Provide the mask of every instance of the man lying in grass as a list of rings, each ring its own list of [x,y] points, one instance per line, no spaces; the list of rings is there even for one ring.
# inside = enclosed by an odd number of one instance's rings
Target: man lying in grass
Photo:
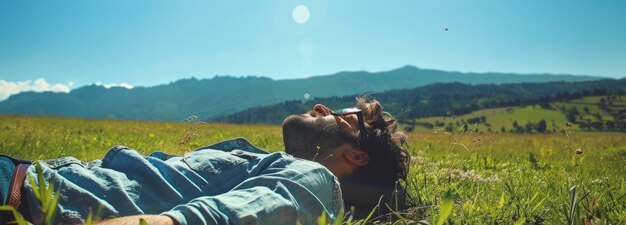
[[[91,212],[104,219],[103,224],[139,224],[139,218],[143,218],[150,224],[297,224],[311,224],[322,214],[328,215],[332,220],[336,219],[346,206],[355,206],[358,212],[369,212],[381,198],[388,200],[398,180],[405,178],[408,171],[409,154],[402,146],[407,136],[396,130],[397,122],[385,117],[381,105],[376,101],[368,101],[359,97],[356,107],[334,111],[318,103],[309,113],[289,116],[283,121],[283,136],[286,152],[268,153],[255,147],[242,138],[225,141],[178,156],[157,152],[144,156],[132,149],[122,146],[116,146],[109,150],[101,161],[82,162],[72,157],[39,161],[45,180],[54,183],[54,187],[59,189],[59,200],[54,220],[56,224],[82,224]],[[0,156],[0,189],[0,200],[17,208],[32,222],[39,223],[44,219],[32,188],[38,183],[23,178],[10,181],[15,175],[17,161],[7,156]],[[35,166],[28,166],[26,174],[36,177]],[[10,188],[20,183],[19,179],[23,181],[23,188]],[[14,199],[21,190],[21,198]]]

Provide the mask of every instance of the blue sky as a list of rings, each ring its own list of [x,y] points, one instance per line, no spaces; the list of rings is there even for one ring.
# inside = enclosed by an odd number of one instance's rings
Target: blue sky
[[[531,0],[415,1],[295,1],[183,1],[123,0],[89,1],[60,0],[54,1],[0,0],[0,85],[12,84],[11,88],[30,87],[43,79],[50,89],[55,83],[71,88],[97,82],[104,84],[128,84],[136,86],[152,86],[187,77],[208,78],[217,75],[259,75],[277,79],[298,78],[350,70],[385,71],[409,64],[417,67],[468,72],[487,72],[578,74],[620,78],[626,76],[626,1]],[[297,5],[305,5],[310,11],[310,19],[304,24],[296,23],[291,14]]]

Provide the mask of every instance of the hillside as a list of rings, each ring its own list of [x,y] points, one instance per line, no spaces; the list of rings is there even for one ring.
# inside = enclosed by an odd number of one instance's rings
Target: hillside
[[[415,130],[440,130],[448,132],[471,129],[481,132],[502,133],[555,133],[565,130],[610,131],[626,132],[626,95],[622,94],[594,96],[579,98],[571,100],[520,106],[483,109],[457,116],[443,116],[422,118],[414,120]]]
[[[221,76],[210,79],[187,79],[152,87],[139,87],[131,89],[117,88],[108,89],[94,85],[77,88],[68,93],[40,93],[28,92],[15,95],[0,103],[0,114],[47,115],[93,118],[111,118],[179,121],[191,115],[204,119],[213,119],[253,107],[288,101],[299,101],[306,100],[305,96],[312,98],[321,98],[335,96],[348,96],[363,93],[377,93],[390,90],[412,88],[439,82],[459,82],[473,84],[566,81],[584,81],[602,79],[597,77],[564,75],[523,75],[500,73],[464,73],[422,69],[411,66],[407,66],[393,70],[375,73],[361,71],[351,72],[342,72],[330,75],[288,80],[274,80],[262,77],[248,77],[240,78]]]
[[[603,80],[595,81],[506,84],[497,85],[493,84],[474,85],[457,83],[436,84],[410,89],[389,91],[372,95],[377,99],[381,101],[386,110],[402,121],[411,121],[416,118],[421,118],[437,116],[461,116],[482,109],[486,109],[529,105],[580,98],[584,96],[597,96],[612,93],[625,92],[626,79],[619,80]],[[238,123],[280,123],[287,115],[302,113],[311,108],[317,103],[322,103],[334,108],[340,108],[352,106],[356,95],[337,98],[319,98],[308,102],[294,101],[248,109],[216,120],[219,121]]]

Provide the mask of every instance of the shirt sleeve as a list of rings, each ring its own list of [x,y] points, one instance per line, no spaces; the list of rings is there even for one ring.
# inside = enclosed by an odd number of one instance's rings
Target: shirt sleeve
[[[333,220],[339,209],[331,209],[334,199],[324,198],[318,198],[318,196],[332,196],[338,186],[335,178],[330,175],[317,177],[322,179],[315,182],[307,182],[303,184],[297,179],[288,179],[281,177],[264,175],[246,180],[232,190],[221,195],[199,197],[185,204],[177,206],[171,210],[162,214],[170,217],[182,225],[189,224],[294,224],[298,221],[302,224],[311,224],[324,212]],[[316,192],[332,192],[330,193],[314,193]],[[314,187],[320,185],[325,187]]]

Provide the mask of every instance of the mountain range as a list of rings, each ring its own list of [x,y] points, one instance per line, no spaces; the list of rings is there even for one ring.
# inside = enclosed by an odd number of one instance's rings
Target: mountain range
[[[209,79],[198,79],[194,78],[184,79],[162,85],[129,89],[117,87],[107,89],[101,86],[92,85],[80,87],[68,93],[36,92],[25,92],[10,96],[7,100],[0,102],[0,114],[45,115],[91,118],[106,118],[179,121],[193,115],[204,120],[214,120],[249,108],[289,101],[304,101],[315,98],[356,95],[366,93],[378,93],[391,90],[413,88],[435,83],[459,82],[469,84],[491,84],[562,81],[572,82],[604,79],[600,77],[567,75],[532,74],[526,75],[503,73],[467,73],[422,69],[412,66],[405,66],[394,70],[373,73],[364,71],[344,72],[329,75],[298,79],[275,80],[264,77],[241,77],[219,76]]]

